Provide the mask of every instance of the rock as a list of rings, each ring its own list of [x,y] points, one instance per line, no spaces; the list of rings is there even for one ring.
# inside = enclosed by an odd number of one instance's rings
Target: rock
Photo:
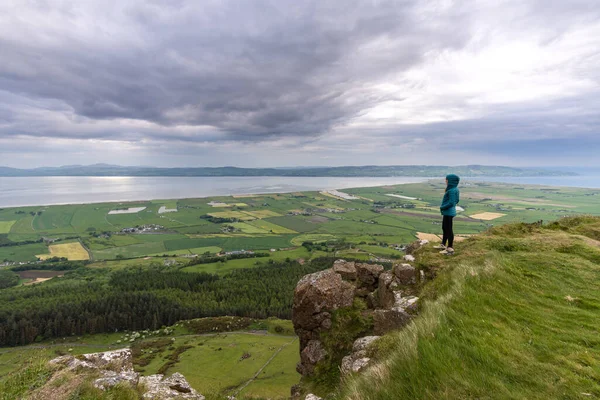
[[[76,357],[70,356],[59,357],[50,361],[50,364],[59,366],[63,365],[68,370],[82,367],[97,370],[100,376],[94,382],[94,386],[102,390],[106,390],[123,382],[127,382],[133,386],[140,384],[147,390],[141,396],[146,399],[174,399],[205,400],[204,396],[197,393],[180,373],[175,373],[170,377],[166,378],[162,375],[153,375],[146,377],[140,377],[138,373],[133,370],[131,350],[127,348],[107,352],[84,354]]]
[[[406,311],[399,309],[395,309],[393,310],[376,310],[373,312],[374,332],[375,335],[382,335],[388,332],[402,328],[408,324],[411,320],[411,316]]]
[[[396,277],[401,284],[406,285],[416,284],[416,269],[409,264],[396,264],[393,268],[393,272]]]
[[[355,265],[357,273],[357,278],[361,284],[361,285],[370,289],[370,291],[374,290],[377,286],[379,276],[383,271],[384,269],[382,265],[376,264],[356,263]]]
[[[393,309],[396,310],[402,310],[414,315],[418,310],[418,297],[414,296],[408,296],[406,297],[401,297],[396,299]]]
[[[111,370],[118,370],[122,371],[133,370],[131,349],[127,348],[111,351],[85,354],[76,356],[67,355],[56,358],[49,361],[50,365],[64,365],[69,369],[74,369],[79,367],[93,369],[103,369],[109,366]]]
[[[296,384],[292,386],[290,392],[292,398],[299,398],[301,395],[301,388],[300,384]]]
[[[425,239],[423,239],[419,241],[419,245],[422,246],[427,245],[429,242],[429,240]]]
[[[138,374],[132,370],[130,371],[122,372],[118,373],[113,371],[102,371],[103,377],[99,378],[94,381],[94,387],[98,388],[102,390],[106,390],[115,386],[123,382],[127,382],[134,386],[137,385],[139,378],[139,374]]]
[[[146,387],[146,392],[141,396],[145,399],[178,399],[201,400],[205,400],[205,397],[199,394],[191,387],[182,374],[178,373],[174,373],[171,377],[166,378],[161,374],[140,377],[139,382]]]
[[[409,262],[413,262],[415,261],[415,257],[413,255],[409,254],[408,254],[403,257],[404,260]]]
[[[379,275],[379,286],[377,290],[378,294],[378,302],[380,307],[385,308],[391,308],[394,303],[394,292],[390,287],[394,280],[394,275],[391,271],[387,271]]]
[[[367,306],[367,307],[371,309],[375,309],[380,307],[379,296],[379,291],[378,289],[373,292],[369,293],[366,298]]]
[[[362,358],[360,358],[354,361],[352,365],[352,372],[356,372],[355,373],[359,372],[366,367],[367,367],[370,361],[370,358],[366,357]]]
[[[297,371],[301,374],[306,376],[312,374],[314,370],[315,365],[325,357],[327,353],[319,340],[311,340],[301,352],[300,355],[300,362],[297,367]]]
[[[355,262],[348,262],[344,260],[338,260],[334,262],[333,269],[336,273],[340,274],[344,280],[357,280],[357,271],[355,266]]]
[[[340,368],[342,375],[345,375],[351,372],[354,361],[354,359],[352,355],[348,355],[343,358],[341,362]]]
[[[191,393],[192,389],[191,387],[182,374],[175,372],[168,380],[168,384],[171,389],[177,391],[181,393]]]
[[[357,339],[353,344],[353,351],[354,353],[365,350],[375,341],[381,337],[379,336],[368,336]]]
[[[420,278],[422,282],[425,282],[426,278],[425,275],[425,271],[423,270],[418,271],[420,272]]]
[[[329,312],[337,309],[341,307],[348,307],[352,305],[354,297],[355,287],[351,284],[342,280],[341,275],[330,269],[307,275],[299,281],[294,292],[293,315],[292,319],[296,330],[301,329],[311,331],[319,327],[324,320],[330,318]],[[328,315],[324,315],[319,318],[318,314],[326,311]]]
[[[308,394],[305,399],[306,400],[321,400],[323,399],[313,394]]]

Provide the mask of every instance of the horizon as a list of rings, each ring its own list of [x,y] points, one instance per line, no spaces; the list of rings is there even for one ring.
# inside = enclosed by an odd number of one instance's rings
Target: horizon
[[[503,0],[472,3],[419,0],[348,4],[344,2],[289,1],[223,2],[200,4],[187,0],[162,4],[133,0],[127,2],[29,3],[11,0],[0,3],[0,138],[1,163],[17,169],[93,163],[144,165],[160,165],[164,168],[232,164],[242,168],[366,165],[404,165],[471,164],[519,167],[600,166],[595,153],[600,146],[600,10],[595,0],[582,0],[575,3]]]

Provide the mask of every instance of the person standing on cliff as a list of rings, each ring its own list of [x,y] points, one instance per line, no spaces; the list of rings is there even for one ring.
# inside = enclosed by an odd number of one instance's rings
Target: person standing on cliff
[[[460,194],[458,186],[460,179],[457,175],[453,174],[446,175],[446,187],[440,208],[441,213],[443,217],[442,224],[443,235],[442,244],[435,247],[441,249],[440,254],[449,255],[454,254],[453,241],[454,243],[453,218],[457,215],[456,206],[459,202],[460,198]]]

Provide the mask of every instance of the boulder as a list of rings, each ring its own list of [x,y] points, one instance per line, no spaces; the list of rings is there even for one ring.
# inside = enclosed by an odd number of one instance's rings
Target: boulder
[[[146,392],[141,396],[145,399],[177,399],[200,400],[205,400],[205,397],[199,394],[191,387],[182,374],[178,373],[174,373],[171,377],[166,377],[161,374],[140,377],[139,382],[145,386]]]
[[[108,371],[103,371],[102,373],[103,377],[96,379],[93,384],[93,386],[102,390],[106,390],[115,386],[123,382],[128,382],[133,386],[137,385],[139,378],[139,374],[133,371],[133,370],[121,372],[115,372],[110,370]]]
[[[352,281],[357,279],[357,271],[355,266],[355,262],[348,262],[344,260],[338,260],[334,262],[333,269],[336,273],[340,274],[344,280],[352,280]]]
[[[308,394],[305,399],[306,400],[321,400],[323,399],[313,394]]]
[[[292,318],[295,330],[306,330],[311,331],[320,327],[324,320],[330,318],[330,312],[341,307],[350,307],[353,303],[355,288],[353,284],[343,281],[342,276],[331,269],[330,269],[307,275],[300,280],[297,285],[294,294],[294,300],[292,312]]]
[[[402,328],[408,324],[411,320],[411,316],[405,311],[401,309],[394,309],[392,310],[376,310],[373,312],[374,332],[375,335],[382,335],[388,332]]]
[[[393,268],[393,272],[396,277],[401,284],[405,285],[409,285],[416,284],[417,277],[417,273],[415,268],[409,264],[396,264]]]
[[[416,314],[418,310],[418,297],[414,296],[409,296],[405,297],[398,297],[395,301],[393,309],[396,310],[400,310],[405,311],[410,314]]]
[[[403,257],[404,260],[410,262],[414,262],[416,260],[414,256],[410,254],[408,254]]]
[[[357,278],[361,286],[368,288],[370,291],[374,290],[377,286],[379,276],[383,271],[384,269],[382,265],[376,264],[356,263],[355,265],[357,273]]]
[[[379,336],[367,336],[355,340],[353,344],[353,349],[352,349],[354,353],[365,350],[375,341],[381,337]]]

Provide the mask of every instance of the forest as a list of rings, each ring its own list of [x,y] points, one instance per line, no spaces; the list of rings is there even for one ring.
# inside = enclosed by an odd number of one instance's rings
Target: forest
[[[149,268],[132,268],[110,272],[106,270],[83,267],[67,272],[64,278],[43,284],[6,289],[0,292],[0,346],[23,345],[51,338],[129,330],[157,329],[163,326],[169,326],[180,320],[203,317],[228,315],[255,318],[276,317],[290,319],[294,286],[302,276],[331,266],[334,258],[320,257],[302,265],[295,261],[284,261],[249,269],[239,269],[222,276],[201,272],[197,273],[183,272],[163,267]]]

